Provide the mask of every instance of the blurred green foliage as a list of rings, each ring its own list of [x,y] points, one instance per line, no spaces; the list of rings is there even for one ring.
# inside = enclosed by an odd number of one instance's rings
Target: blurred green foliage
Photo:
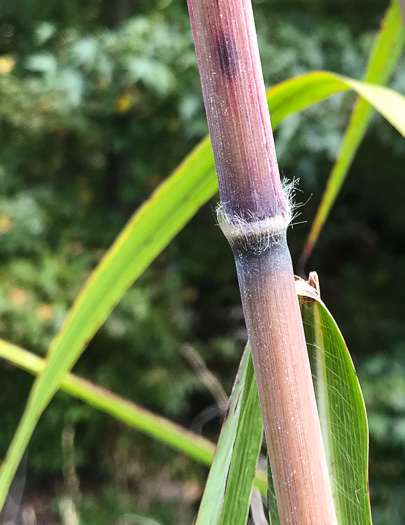
[[[43,355],[78,291],[130,215],[207,131],[192,39],[185,4],[176,0],[139,1],[133,0],[70,2],[16,0],[0,7],[0,336]],[[320,273],[323,296],[346,337],[365,390],[371,429],[371,492],[376,523],[402,524],[405,518],[403,497],[405,468],[404,289],[398,281],[405,267],[404,169],[405,141],[377,116],[309,265]],[[208,205],[199,214],[127,294],[89,346],[75,371],[189,427],[195,417],[214,402],[179,351],[184,342],[194,345],[228,390],[246,337],[232,258]],[[65,461],[60,441],[64,427],[75,426],[76,463],[84,486],[89,485],[101,497],[85,496],[83,503],[84,523],[103,522],[97,517],[100,506],[111,510],[114,490],[126,493],[167,459],[167,483],[191,485],[202,471],[176,455],[105,418],[90,408],[59,393],[41,420],[29,450],[29,488],[45,477],[59,479]],[[333,3],[329,0],[254,1],[265,80],[269,85],[313,69],[328,69],[360,79],[385,6],[375,0],[365,8],[361,1]],[[275,134],[280,166],[287,178],[300,178],[304,206],[300,220],[310,222],[338,148],[354,98],[351,94],[338,96],[284,122]],[[2,386],[0,448],[3,454],[14,432],[32,380],[24,373],[0,363],[0,382]],[[163,523],[189,523],[191,513],[179,514],[183,502],[152,514]],[[297,257],[309,227],[299,224],[289,233],[293,255]],[[403,59],[393,78],[393,88],[405,91],[405,63]],[[215,436],[217,424],[205,426],[206,434]],[[179,490],[171,499],[180,501],[184,494]]]

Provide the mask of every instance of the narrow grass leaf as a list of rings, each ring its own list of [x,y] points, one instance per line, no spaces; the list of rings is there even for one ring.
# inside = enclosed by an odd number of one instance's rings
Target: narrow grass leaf
[[[139,405],[89,381],[69,373],[63,377],[60,387],[63,391],[95,408],[136,429],[185,454],[204,465],[211,465],[215,451],[215,444],[208,440],[166,419],[147,410]],[[42,372],[46,366],[46,361],[29,351],[0,339],[0,356],[19,368],[36,375]],[[266,494],[267,484],[264,471],[258,469],[255,474],[255,487],[261,494]]]
[[[319,237],[320,233],[347,175],[357,151],[370,123],[373,112],[373,106],[363,98],[358,97],[354,106],[337,158],[327,182],[326,188],[311,227],[299,264],[302,271]],[[398,61],[404,48],[405,38],[405,29],[398,0],[392,0],[383,20],[381,28],[378,34],[369,58],[368,64],[363,81],[378,84],[386,84]]]
[[[244,351],[229,403],[228,410],[222,428],[213,462],[208,477],[197,518],[196,525],[214,525],[218,524],[223,504],[228,475],[237,432],[239,417],[242,403],[242,399],[250,356],[250,351],[248,347]]]
[[[38,420],[42,413],[57,390],[64,375],[71,369],[90,340],[128,288],[203,204],[215,193],[217,187],[213,169],[213,160],[209,141],[204,141],[192,152],[173,175],[159,187],[149,200],[145,202],[124,229],[87,282],[75,302],[63,326],[51,344],[47,359],[47,366],[35,381],[24,412],[6,457],[0,469],[0,509],[2,508],[11,481]]]
[[[263,439],[263,424],[252,360],[249,351],[249,360],[242,400],[237,432],[226,487],[224,502],[219,521],[219,525],[245,525],[248,517],[251,495],[254,483],[255,471]]]
[[[212,442],[176,424],[165,418],[155,414],[136,404],[86,380],[72,374],[67,374],[62,379],[60,387],[63,391],[112,416],[118,420],[136,429],[185,454],[203,464],[210,465],[214,456],[215,446]],[[33,374],[40,374],[46,368],[46,361],[30,352],[0,339],[0,356],[17,366]]]
[[[325,450],[327,458],[338,525],[371,525],[371,515],[368,488],[368,426],[365,406],[360,387],[351,358],[338,326],[312,286],[300,279],[297,283],[297,290],[300,296],[300,304],[316,394]]]
[[[202,205],[214,195],[217,189],[213,158],[209,140],[205,138],[192,152],[172,175],[156,191],[134,215],[91,276],[77,298],[63,326],[54,339],[49,350],[46,369],[37,377],[28,399],[27,405],[0,470],[0,510],[3,505],[12,479],[36,425],[41,415],[58,389],[63,376],[70,371],[88,343],[128,288],[150,264]],[[283,118],[316,103],[337,92],[353,88],[387,118],[401,133],[405,135],[405,98],[389,89],[363,83],[328,72],[315,72],[290,80],[270,90],[267,97],[271,108],[274,102],[273,127]]]

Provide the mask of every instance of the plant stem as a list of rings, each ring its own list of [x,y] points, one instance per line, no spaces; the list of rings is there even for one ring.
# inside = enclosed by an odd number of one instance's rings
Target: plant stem
[[[281,524],[312,525],[335,525],[336,520],[306,346],[295,288],[291,259],[286,241],[286,231],[291,218],[291,207],[280,180],[265,91],[250,0],[188,0],[189,9],[207,116],[219,182],[221,205],[218,216],[219,222],[232,248],[235,258],[242,300],[253,358]]]

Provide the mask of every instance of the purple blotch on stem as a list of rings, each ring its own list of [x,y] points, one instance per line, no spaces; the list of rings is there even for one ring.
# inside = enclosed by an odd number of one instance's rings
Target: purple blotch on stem
[[[217,37],[217,50],[219,59],[219,63],[220,69],[224,76],[231,82],[238,72],[238,52],[237,48],[236,43],[232,36],[228,34],[224,34]]]

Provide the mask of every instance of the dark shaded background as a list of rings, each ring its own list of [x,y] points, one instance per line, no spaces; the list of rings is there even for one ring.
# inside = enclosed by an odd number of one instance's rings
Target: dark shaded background
[[[178,0],[143,1],[59,0],[2,0],[0,10],[0,337],[43,355],[82,284],[134,210],[169,173],[207,131],[186,4]],[[323,297],[341,327],[351,351],[366,396],[371,434],[371,491],[375,525],[405,523],[405,344],[403,272],[405,268],[405,197],[404,174],[405,141],[380,117],[376,115],[308,267],[319,272]],[[246,337],[231,252],[213,219],[213,202],[205,206],[125,296],[75,367],[74,371],[190,428],[201,430],[201,412],[210,407],[212,420],[202,426],[203,434],[215,440],[220,424],[214,398],[202,385],[180,350],[183,343],[191,343],[229,392]],[[206,469],[66,395],[58,394],[38,425],[19,479],[27,481],[20,517],[22,524],[74,524],[78,514],[82,524],[191,524],[205,480]],[[387,2],[380,1],[340,0],[265,0],[254,2],[264,72],[267,86],[313,69],[327,69],[360,79]],[[275,134],[281,170],[289,178],[301,178],[299,200],[306,201],[299,223],[289,234],[293,258],[297,260],[342,137],[355,96],[346,93],[288,119]],[[22,412],[33,379],[3,361],[0,365],[0,455],[4,454]],[[401,60],[391,85],[403,93],[405,89],[405,59]]]

